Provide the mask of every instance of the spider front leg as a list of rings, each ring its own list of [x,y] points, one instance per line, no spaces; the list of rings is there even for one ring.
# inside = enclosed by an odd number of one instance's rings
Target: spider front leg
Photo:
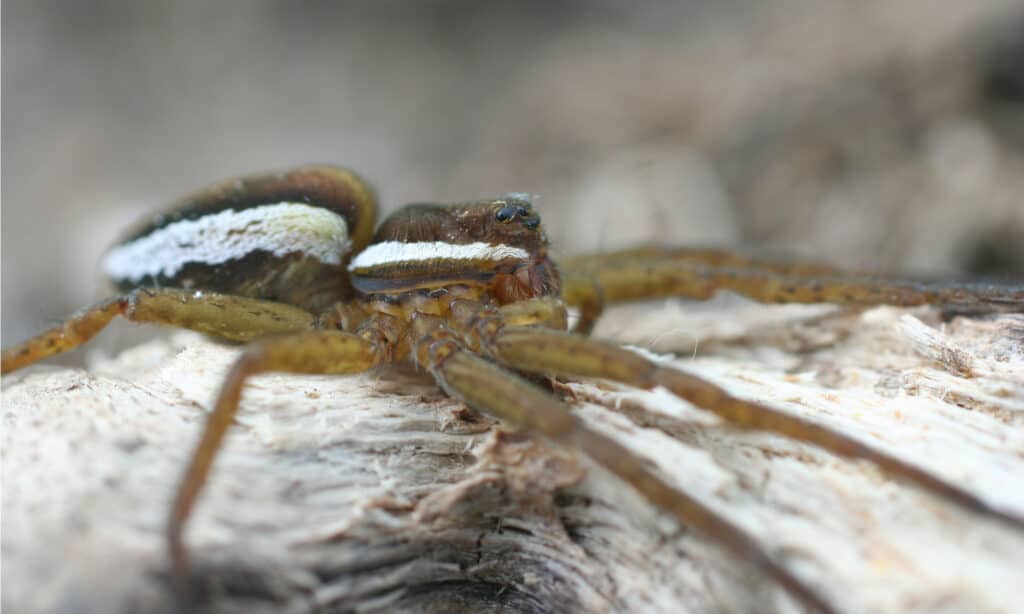
[[[3,350],[0,372],[7,373],[27,366],[49,356],[71,350],[86,342],[106,327],[114,317],[119,316],[136,323],[155,323],[185,328],[233,341],[247,341],[263,335],[310,329],[313,325],[314,316],[305,310],[285,304],[230,295],[179,289],[137,289],[127,294],[107,300],[77,313],[61,324],[10,348]]]
[[[417,363],[431,372],[442,388],[471,407],[506,421],[514,426],[544,437],[556,443],[576,448],[639,491],[652,503],[673,516],[684,525],[703,534],[742,560],[747,561],[776,582],[794,598],[813,611],[833,612],[827,600],[786,568],[749,533],[697,499],[670,486],[633,452],[612,439],[589,428],[573,414],[567,405],[513,373],[475,355],[466,349],[441,318],[416,314],[413,323],[413,350]]]
[[[800,262],[778,262],[747,256],[740,252],[721,248],[674,247],[655,245],[646,245],[626,249],[582,255],[560,260],[560,266],[563,270],[580,271],[588,270],[627,260],[632,261],[644,260],[648,261],[671,262],[686,266],[759,270],[794,276],[831,277],[850,275],[849,271],[826,265]]]
[[[197,447],[193,453],[184,477],[176,492],[166,531],[166,538],[172,560],[175,589],[180,602],[188,604],[191,596],[186,554],[182,538],[183,530],[199,493],[207,478],[215,456],[237,412],[244,384],[253,375],[270,372],[282,372],[308,374],[347,374],[364,372],[390,359],[392,346],[401,333],[398,323],[390,316],[378,316],[367,321],[354,333],[332,330],[307,331],[268,338],[251,344],[238,359],[226,377]]]
[[[606,295],[603,285],[604,281],[602,270],[615,269],[627,261],[633,269],[654,263],[669,267],[721,269],[725,268],[768,272],[799,277],[841,276],[847,273],[835,268],[822,265],[799,263],[777,263],[751,258],[730,250],[709,248],[667,247],[651,245],[621,250],[584,255],[562,260],[560,264],[563,282],[563,294],[568,304],[578,308],[579,318],[572,331],[589,336],[608,303],[625,300],[618,296],[622,291],[613,285],[610,295]],[[713,294],[714,289],[709,291],[691,282],[681,291],[677,290],[669,295],[707,299]]]
[[[734,397],[717,385],[674,368],[659,365],[633,352],[612,344],[574,334],[535,328],[504,326],[498,313],[482,312],[471,304],[453,304],[456,322],[462,322],[467,339],[503,363],[525,372],[556,376],[577,376],[602,378],[645,389],[663,387],[679,397],[739,427],[774,432],[796,440],[812,444],[841,456],[871,461],[889,474],[972,511],[1007,523],[1019,530],[1024,530],[1024,518],[994,508],[970,492],[895,457],[873,448],[838,431],[768,406]]]
[[[878,305],[913,306],[931,304],[971,311],[1024,312],[1024,284],[930,283],[843,272],[837,269],[803,264],[773,264],[737,256],[730,258],[727,252],[715,250],[683,250],[643,248],[619,253],[618,257],[594,256],[572,259],[562,266],[563,297],[568,305],[581,307],[586,323],[595,319],[594,306],[636,300],[671,297],[709,300],[718,290],[730,290],[764,303],[831,303],[853,305]],[[585,327],[578,327],[576,332],[589,333]]]

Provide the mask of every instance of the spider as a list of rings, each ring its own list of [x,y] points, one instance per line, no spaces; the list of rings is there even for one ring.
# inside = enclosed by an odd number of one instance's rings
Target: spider
[[[1024,287],[958,284],[929,284],[851,274],[830,267],[762,261],[721,250],[645,247],[569,259],[558,265],[550,258],[544,229],[527,193],[450,205],[412,204],[398,210],[376,227],[377,204],[371,188],[352,171],[336,167],[312,166],[226,181],[191,194],[130,233],[107,254],[103,269],[123,294],[78,312],[61,324],[2,352],[3,374],[85,343],[118,315],[132,321],[183,327],[247,345],[226,377],[174,499],[165,531],[177,594],[186,605],[190,598],[184,528],[238,409],[243,387],[250,377],[267,372],[334,374],[363,372],[388,363],[410,360],[429,373],[446,394],[529,433],[583,452],[672,517],[758,569],[808,609],[830,613],[834,606],[753,536],[694,497],[669,485],[659,474],[618,442],[586,426],[550,388],[554,377],[592,377],[645,389],[662,388],[740,428],[775,432],[845,457],[869,460],[889,475],[980,515],[1023,529],[1024,518],[996,509],[963,488],[842,433],[766,405],[735,397],[711,382],[655,362],[627,348],[588,336],[606,304],[670,296],[705,299],[724,288],[764,302],[830,302],[842,304],[940,305],[967,311],[1024,311]],[[569,329],[569,307],[578,309],[577,322]]]

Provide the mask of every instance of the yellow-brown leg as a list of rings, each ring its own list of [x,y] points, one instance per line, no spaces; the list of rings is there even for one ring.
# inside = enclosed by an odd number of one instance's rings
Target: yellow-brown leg
[[[229,340],[246,341],[264,335],[309,329],[313,327],[314,316],[305,310],[279,303],[235,296],[178,289],[139,289],[130,293],[110,299],[76,313],[61,324],[23,342],[3,350],[0,372],[6,373],[22,368],[49,356],[71,350],[86,342],[108,325],[114,317],[121,316],[131,321],[162,324],[194,330]]]
[[[581,255],[559,261],[560,269],[571,274],[603,267],[609,264],[627,260],[634,261],[673,262],[680,265],[702,267],[761,270],[794,276],[833,277],[848,275],[852,272],[826,265],[801,262],[774,261],[748,256],[736,250],[717,248],[703,248],[645,245],[621,250]]]
[[[613,296],[606,296],[602,284],[602,270],[620,267],[627,261],[634,270],[650,264],[675,267],[711,269],[739,269],[751,272],[766,272],[797,277],[838,277],[850,274],[837,268],[816,264],[775,262],[749,257],[735,251],[710,248],[689,248],[648,245],[622,250],[583,255],[561,260],[559,264],[567,303],[579,309],[579,320],[572,331],[580,334],[589,335],[609,302],[632,299],[615,298],[616,291],[613,287]],[[687,291],[669,294],[673,296],[689,296],[693,298],[709,298],[712,292],[705,295],[699,287],[692,285]],[[656,298],[652,297],[631,297],[636,298]]]
[[[508,325],[525,326],[540,326],[557,330],[565,330],[567,326],[567,311],[564,305],[560,300],[550,297],[544,297],[520,301],[502,306],[498,309],[503,323]]]
[[[205,482],[215,455],[236,415],[244,383],[250,376],[267,372],[284,372],[314,374],[356,373],[368,370],[386,360],[389,355],[390,341],[381,331],[387,327],[377,326],[378,322],[370,321],[355,334],[338,331],[308,331],[277,336],[257,341],[247,347],[228,374],[182,481],[177,490],[167,528],[166,537],[172,560],[175,586],[179,600],[187,607],[191,595],[187,569],[187,560],[182,538],[183,529],[198,495]]]
[[[701,533],[766,574],[805,606],[817,611],[832,612],[831,608],[825,599],[782,565],[750,534],[698,500],[669,486],[648,467],[642,459],[612,439],[590,429],[572,414],[568,406],[518,376],[463,349],[455,334],[446,328],[443,321],[433,316],[416,317],[413,327],[414,352],[419,364],[431,372],[442,388],[471,407],[504,420],[517,427],[547,438],[556,443],[575,447],[638,490],[652,503],[669,513],[686,526]]]
[[[600,281],[595,277],[589,275],[585,277],[575,277],[571,276],[567,278],[569,284],[568,289],[572,292],[571,296],[576,301],[570,304],[578,308],[578,319],[572,331],[583,336],[591,334],[599,319],[606,309],[607,300]]]
[[[994,508],[965,489],[937,477],[920,468],[871,447],[838,431],[765,405],[733,397],[720,387],[700,378],[670,367],[658,365],[636,353],[612,344],[567,333],[534,328],[504,327],[496,324],[483,324],[480,318],[474,324],[470,339],[502,363],[525,372],[556,376],[578,376],[602,378],[646,389],[661,387],[732,424],[744,428],[775,432],[796,440],[810,443],[841,456],[871,461],[889,474],[972,511],[1007,523],[1024,531],[1024,519]]]
[[[765,303],[829,303],[863,305],[887,304],[901,306],[932,304],[967,310],[1023,312],[1024,308],[1024,284],[930,283],[901,280],[889,277],[851,274],[812,265],[774,265],[740,259],[733,262],[723,259],[724,265],[706,264],[714,261],[643,252],[637,255],[626,252],[619,258],[594,257],[575,260],[562,269],[563,297],[568,305],[585,307],[595,304],[668,297],[707,299],[720,290],[730,290]]]

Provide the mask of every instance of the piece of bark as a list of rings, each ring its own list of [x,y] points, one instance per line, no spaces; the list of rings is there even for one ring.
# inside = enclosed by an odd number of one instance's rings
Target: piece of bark
[[[748,566],[649,506],[630,488],[580,456],[514,434],[442,395],[429,378],[410,369],[390,368],[369,375],[344,377],[260,376],[248,386],[238,419],[186,532],[197,589],[216,611],[582,611],[649,612],[792,611],[798,609],[783,592]],[[724,385],[736,395],[755,398],[843,430],[965,487],[999,507],[1024,516],[1024,317],[1010,316],[939,323],[937,311],[879,308],[857,313],[826,306],[765,306],[727,298],[700,305],[673,302],[621,310],[597,332],[657,350],[679,352],[673,364]],[[41,367],[3,379],[3,604],[12,612],[136,612],[169,610],[171,603],[162,533],[169,502],[222,377],[239,350],[182,333],[94,361],[89,371]],[[842,612],[1009,612],[1023,608],[1024,535],[884,477],[872,464],[848,461],[774,435],[737,431],[661,392],[641,392],[594,381],[559,384],[587,423],[618,438],[656,465],[670,483],[688,490],[754,533]]]

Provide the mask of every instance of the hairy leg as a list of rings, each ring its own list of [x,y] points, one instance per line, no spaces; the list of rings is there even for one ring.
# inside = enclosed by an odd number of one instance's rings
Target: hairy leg
[[[136,323],[155,323],[190,329],[232,341],[247,341],[263,335],[311,329],[315,316],[304,310],[284,304],[236,296],[179,289],[138,289],[127,294],[110,299],[80,311],[62,323],[19,344],[3,350],[1,372],[6,373],[25,367],[49,356],[71,350],[86,342],[106,327],[114,317],[119,316]]]
[[[658,262],[672,262],[682,265],[704,267],[760,270],[795,276],[843,276],[851,272],[827,265],[801,262],[774,261],[745,255],[743,252],[730,249],[714,248],[679,247],[656,245],[644,245],[626,249],[582,255],[560,260],[560,268],[565,272],[573,274],[603,267],[609,264],[626,260],[644,260]]]
[[[602,378],[646,389],[661,387],[734,425],[744,428],[775,432],[796,440],[812,444],[839,455],[873,462],[889,474],[972,511],[1007,523],[1024,531],[1024,519],[996,509],[970,492],[895,457],[875,449],[838,431],[768,406],[734,397],[719,386],[674,368],[662,366],[617,345],[569,333],[526,327],[506,327],[500,321],[500,315],[493,312],[482,315],[469,304],[457,304],[454,308],[457,313],[456,321],[466,324],[463,336],[473,345],[478,346],[504,364],[526,372],[557,376],[578,376]]]
[[[550,297],[543,297],[520,301],[502,306],[498,310],[501,316],[501,321],[507,325],[526,326],[538,326],[558,330],[566,330],[568,325],[567,320],[567,311],[564,305],[560,300]]]
[[[251,376],[268,372],[283,372],[313,374],[331,374],[363,372],[387,360],[390,356],[391,336],[395,323],[388,316],[368,321],[355,333],[336,331],[307,331],[273,337],[258,341],[248,346],[226,377],[197,447],[193,453],[184,477],[177,490],[167,527],[166,537],[172,560],[175,586],[179,599],[187,606],[191,593],[188,581],[187,559],[182,539],[183,530],[195,502],[207,478],[214,458],[237,412],[244,384]]]
[[[807,608],[830,613],[832,609],[825,599],[786,568],[750,534],[700,501],[666,484],[642,459],[612,439],[590,429],[572,413],[568,406],[520,377],[473,354],[462,346],[455,333],[447,328],[442,320],[433,316],[417,316],[413,323],[414,354],[419,365],[429,370],[445,391],[478,410],[497,417],[529,432],[540,435],[556,443],[577,448],[639,491],[651,502],[672,515],[684,525],[705,535],[741,559],[748,561],[776,582]]]
[[[716,257],[697,258],[685,250],[654,250],[646,248],[621,253],[615,258],[600,256],[572,260],[562,270],[563,296],[567,304],[593,311],[593,306],[635,300],[670,297],[682,297],[702,300],[710,298],[719,290],[730,290],[764,303],[830,303],[860,305],[887,304],[901,306],[932,304],[968,311],[1001,311],[1024,312],[1024,284],[950,283],[921,282],[852,273],[811,265],[778,265],[738,258],[730,260],[724,252],[712,252]]]
[[[796,277],[835,277],[849,274],[837,268],[817,264],[776,262],[746,256],[738,252],[726,249],[674,247],[648,245],[621,250],[583,255],[559,261],[566,301],[579,309],[579,320],[573,330],[577,333],[589,335],[608,303],[624,300],[618,297],[619,289],[612,287],[609,295],[604,291],[602,270],[619,268],[626,261],[633,269],[650,264],[674,267],[708,269],[733,269],[765,272]],[[686,292],[669,294],[673,296],[690,296],[689,292],[700,293],[701,289],[692,283]],[[713,290],[705,296],[693,296],[693,298],[710,298]]]

